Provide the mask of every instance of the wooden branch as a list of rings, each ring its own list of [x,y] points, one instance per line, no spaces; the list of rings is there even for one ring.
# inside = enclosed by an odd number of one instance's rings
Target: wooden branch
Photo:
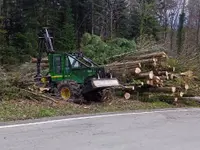
[[[33,96],[42,98],[44,100],[49,100],[55,103],[57,103],[59,102],[54,99],[48,96],[41,94],[33,92],[28,90],[22,89],[20,89],[20,90],[33,95]]]

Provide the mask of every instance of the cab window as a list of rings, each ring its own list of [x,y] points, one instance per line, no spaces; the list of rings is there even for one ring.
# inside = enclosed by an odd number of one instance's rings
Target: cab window
[[[68,67],[70,67],[69,64],[68,56],[66,56],[65,59],[65,72],[68,73],[70,68]]]
[[[69,56],[70,66],[71,64],[72,68],[80,68],[81,67],[79,62],[73,58]]]
[[[57,74],[61,74],[62,72],[62,67],[61,56],[55,56],[54,59],[54,65],[55,73]]]

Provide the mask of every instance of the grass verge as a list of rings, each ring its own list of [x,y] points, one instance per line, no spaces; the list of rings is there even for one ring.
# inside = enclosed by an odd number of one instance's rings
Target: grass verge
[[[90,105],[77,105],[69,103],[65,103],[61,102],[57,104],[35,101],[27,101],[22,100],[16,101],[5,101],[0,103],[0,122],[9,121],[21,120],[32,119],[47,117],[62,116],[72,115],[79,114],[90,114],[108,112],[126,111],[141,110],[139,109],[146,110],[154,109],[171,108],[190,106],[195,106],[196,108],[197,104],[196,103],[192,103],[182,104],[178,106],[171,105],[164,102],[157,101],[155,102],[150,102],[130,101],[126,101],[118,99],[119,100],[114,100],[111,102],[98,103],[94,103]]]

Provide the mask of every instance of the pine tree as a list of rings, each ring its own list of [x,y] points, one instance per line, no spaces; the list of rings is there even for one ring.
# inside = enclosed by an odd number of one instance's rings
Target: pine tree
[[[56,48],[60,51],[68,51],[66,52],[74,51],[76,47],[76,45],[74,23],[72,15],[71,5],[70,1],[66,2],[67,1],[63,1],[62,6],[60,9],[58,19],[57,18],[58,22],[57,27],[55,25],[56,31],[55,29],[56,33],[55,41]]]

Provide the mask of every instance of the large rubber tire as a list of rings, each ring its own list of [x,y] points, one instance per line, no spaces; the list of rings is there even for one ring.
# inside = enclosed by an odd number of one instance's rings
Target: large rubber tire
[[[63,81],[57,85],[58,93],[59,96],[65,100],[70,102],[79,103],[79,104],[84,102],[84,100],[82,96],[81,89],[80,85],[74,81]],[[70,93],[70,94],[69,98],[65,99],[61,96],[63,95],[61,94],[63,89],[68,89]]]
[[[94,102],[102,102],[103,98],[103,94],[102,90],[97,90],[99,91],[93,91],[83,95],[85,100],[89,102],[93,101]]]

